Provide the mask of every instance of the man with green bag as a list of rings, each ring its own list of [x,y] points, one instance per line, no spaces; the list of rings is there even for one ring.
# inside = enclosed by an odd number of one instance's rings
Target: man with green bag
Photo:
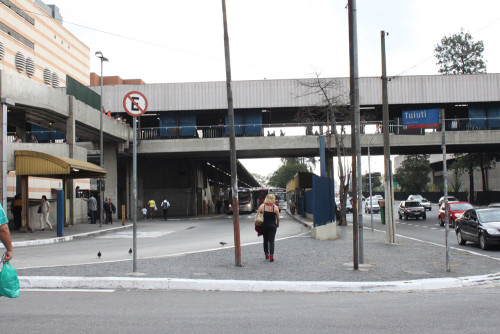
[[[2,256],[3,267],[0,273],[0,296],[5,296],[11,298],[17,298],[19,294],[20,287],[16,269],[13,269],[9,262],[12,259],[13,253],[12,243],[8,226],[8,220],[2,206],[0,205],[0,240],[6,248],[6,252]]]

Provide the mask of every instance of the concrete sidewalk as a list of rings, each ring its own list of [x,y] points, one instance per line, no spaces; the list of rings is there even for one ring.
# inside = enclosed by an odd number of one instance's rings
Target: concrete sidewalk
[[[500,259],[475,252],[474,245],[466,250],[451,247],[451,272],[446,272],[444,247],[414,239],[398,237],[398,245],[386,245],[384,233],[366,229],[364,234],[365,264],[355,271],[352,264],[352,226],[338,226],[338,240],[320,241],[311,238],[309,233],[281,239],[278,230],[275,254],[275,262],[271,263],[264,259],[261,242],[242,245],[242,267],[234,266],[234,248],[223,246],[205,251],[179,254],[158,258],[142,258],[137,261],[138,273],[132,274],[132,261],[127,261],[87,265],[55,267],[17,270],[23,288],[90,288],[183,289],[209,291],[284,291],[307,292],[352,291],[406,291],[451,288],[491,283],[500,284]],[[89,233],[108,232],[106,227],[100,228],[91,225],[91,227],[78,227],[78,232],[89,228]],[[300,223],[310,227],[310,221],[294,216]],[[495,249],[491,255],[497,255]]]

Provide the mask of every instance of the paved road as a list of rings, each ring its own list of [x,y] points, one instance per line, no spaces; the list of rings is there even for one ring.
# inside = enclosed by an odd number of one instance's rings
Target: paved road
[[[435,333],[489,333],[500,326],[498,314],[498,300],[500,296],[500,286],[495,287],[407,293],[324,293],[320,294],[302,293],[253,293],[119,290],[106,292],[100,291],[24,291],[18,300],[0,299],[2,333],[109,333],[256,333]]]
[[[396,202],[395,205],[394,217],[396,225],[396,234],[444,246],[445,244],[445,227],[439,226],[438,217],[438,208],[437,204],[432,204],[432,210],[426,212],[427,220],[418,219],[398,220],[397,209],[400,202]],[[489,250],[481,250],[478,245],[470,242],[463,246],[459,245],[456,240],[456,235],[454,230],[451,226],[449,229],[448,243],[451,248],[472,251],[484,255],[500,259],[500,246],[494,246]],[[386,226],[381,224],[380,214],[378,213],[373,215],[374,229],[382,231],[386,230]],[[365,227],[371,228],[371,215],[363,213],[363,223]],[[348,221],[352,221],[352,215],[348,215]]]
[[[220,242],[226,242],[228,246],[234,245],[234,237],[232,216],[224,216],[214,219],[171,220],[155,220],[139,221],[138,226],[137,241],[138,259],[157,257],[199,251],[221,247]],[[18,269],[38,267],[68,265],[100,263],[131,260],[128,250],[132,247],[132,229],[104,235],[97,237],[82,239],[64,243],[30,247],[16,248],[15,253],[15,265]],[[261,243],[255,232],[253,220],[255,214],[240,216],[241,244]],[[286,214],[282,214],[279,234],[283,237],[304,233],[307,229],[294,221]],[[101,250],[102,258],[98,259],[97,254]]]

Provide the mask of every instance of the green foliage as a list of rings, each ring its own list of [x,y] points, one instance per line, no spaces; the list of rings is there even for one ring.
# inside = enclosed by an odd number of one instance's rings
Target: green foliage
[[[429,174],[431,171],[429,160],[429,155],[406,155],[400,167],[396,171],[393,178],[403,192],[406,192],[410,194],[417,194],[423,191],[430,180]]]
[[[486,66],[482,54],[484,51],[484,46],[483,41],[474,42],[471,33],[465,33],[462,28],[461,33],[443,37],[440,44],[436,45],[435,50],[435,55],[438,60],[437,64],[440,66],[439,73],[451,75],[460,74],[467,74],[486,73]]]
[[[377,191],[381,188],[382,184],[381,177],[378,172],[375,176],[373,172],[372,175],[371,182],[372,184],[372,191]],[[363,192],[369,192],[369,186],[370,182],[369,179],[369,174],[364,174],[366,175],[362,175],[362,184]]]
[[[463,185],[463,183],[460,178],[463,173],[458,171],[455,171],[453,176],[453,180],[451,186],[451,191],[454,192],[460,192]]]
[[[270,186],[285,188],[287,183],[295,176],[297,172],[301,171],[304,172],[308,172],[312,169],[305,163],[299,163],[301,158],[291,158],[291,159],[287,158],[282,160],[283,164],[269,177],[268,184]]]
[[[262,186],[266,186],[268,185],[269,177],[254,173],[251,173],[251,174],[258,183]]]

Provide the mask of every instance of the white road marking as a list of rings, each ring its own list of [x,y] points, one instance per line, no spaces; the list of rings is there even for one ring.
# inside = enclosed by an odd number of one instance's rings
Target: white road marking
[[[96,238],[111,239],[132,239],[133,237],[133,232],[131,231],[124,231],[122,232],[114,233],[100,236]],[[173,233],[173,231],[167,231],[163,232],[137,232],[136,236],[138,237],[136,238],[155,238],[167,235],[171,233]]]
[[[97,293],[111,293],[117,291],[113,289],[66,289],[49,289],[31,288],[27,288],[25,289],[20,289],[20,291],[25,292],[76,292]]]

